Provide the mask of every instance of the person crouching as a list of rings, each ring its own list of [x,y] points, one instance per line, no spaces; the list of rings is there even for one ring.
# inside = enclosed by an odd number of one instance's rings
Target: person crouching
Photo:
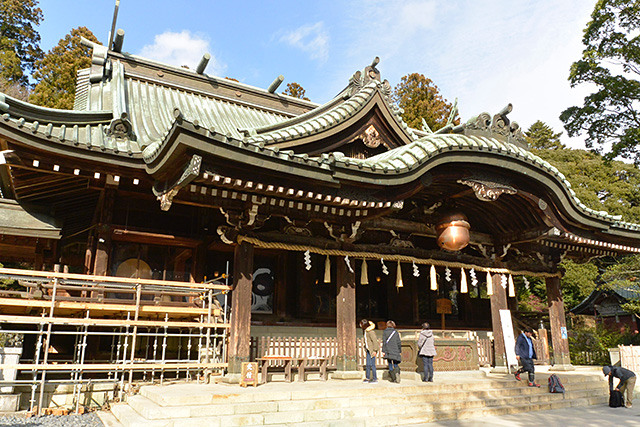
[[[615,389],[624,395],[626,391],[626,401],[625,406],[628,408],[632,408],[633,391],[635,387],[636,377],[635,373],[625,368],[616,366],[603,366],[603,375],[608,376],[610,389],[611,391],[613,388],[613,377],[618,378],[619,382]]]

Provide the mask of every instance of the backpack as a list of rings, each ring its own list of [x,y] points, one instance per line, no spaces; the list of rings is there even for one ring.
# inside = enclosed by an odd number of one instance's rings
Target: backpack
[[[550,394],[551,393],[565,393],[565,389],[560,380],[556,374],[552,374],[548,379],[548,385]]]
[[[624,406],[624,404],[623,397],[621,392],[617,390],[612,390],[610,393],[609,406],[612,407],[620,407]]]

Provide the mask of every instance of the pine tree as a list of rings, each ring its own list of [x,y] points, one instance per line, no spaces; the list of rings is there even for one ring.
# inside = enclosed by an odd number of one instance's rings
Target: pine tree
[[[42,58],[42,51],[39,46],[40,36],[35,28],[43,19],[42,10],[38,6],[37,0],[0,0],[0,79],[5,85],[18,84],[25,88],[29,87],[29,75],[33,69],[36,61]]]
[[[413,73],[401,78],[401,81],[395,88],[392,95],[392,99],[399,107],[403,109],[402,118],[410,127],[417,129],[422,129],[422,119],[424,118],[427,124],[433,132],[445,126],[453,107],[439,92],[438,87],[434,84],[432,80],[419,73]],[[457,113],[453,124],[459,124],[459,119]]]
[[[80,27],[73,30],[67,35],[40,60],[35,65],[34,77],[37,83],[30,98],[31,102],[45,107],[64,109],[72,109],[74,104],[77,70],[90,67],[91,63],[90,50],[81,44],[81,36],[96,43],[97,39],[90,30],[85,27]]]

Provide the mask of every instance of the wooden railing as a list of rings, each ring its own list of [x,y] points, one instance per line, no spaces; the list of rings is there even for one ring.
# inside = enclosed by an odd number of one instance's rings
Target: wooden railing
[[[478,360],[479,366],[488,367],[493,365],[494,361],[494,357],[493,340],[489,338],[480,338],[476,339],[478,351]]]
[[[271,356],[276,355],[297,358],[310,358],[319,357],[328,359],[328,369],[336,369],[337,343],[336,337],[260,337],[251,341],[251,358],[255,361],[258,357]],[[366,354],[363,337],[357,338],[357,360],[358,366],[364,366],[366,363]],[[380,351],[376,357],[376,365],[379,367],[387,367],[387,361],[381,357]],[[275,361],[270,362],[277,366],[278,362],[284,366],[283,362]],[[381,339],[378,345],[382,346]]]

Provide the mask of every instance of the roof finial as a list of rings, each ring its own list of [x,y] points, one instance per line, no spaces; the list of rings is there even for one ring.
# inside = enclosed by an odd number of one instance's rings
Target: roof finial
[[[267,90],[269,93],[273,93],[277,90],[280,85],[284,80],[284,76],[283,75],[279,75],[270,85]]]
[[[195,71],[199,74],[203,74],[209,61],[211,57],[210,53],[205,53],[201,59]]]
[[[109,33],[107,47],[109,49],[113,48],[112,47],[113,39],[115,35],[115,31],[118,12],[120,1],[121,0],[116,0],[116,2],[114,12],[111,29]]]

